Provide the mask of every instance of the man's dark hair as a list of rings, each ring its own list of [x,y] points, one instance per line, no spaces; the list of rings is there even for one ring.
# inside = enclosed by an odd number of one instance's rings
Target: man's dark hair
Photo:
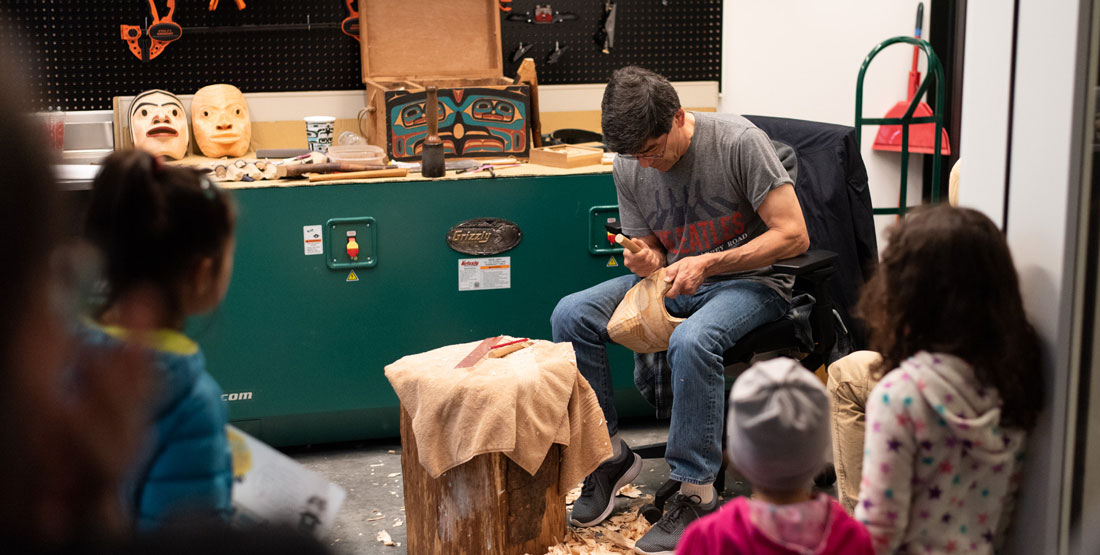
[[[602,128],[604,145],[611,151],[628,154],[637,154],[644,148],[647,141],[670,132],[675,114],[681,108],[677,94],[667,79],[651,71],[635,66],[626,66],[615,71],[605,89],[602,104]]]

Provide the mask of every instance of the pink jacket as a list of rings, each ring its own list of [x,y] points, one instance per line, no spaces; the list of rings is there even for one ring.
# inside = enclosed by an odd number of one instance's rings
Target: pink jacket
[[[762,555],[821,555],[836,554],[869,555],[873,553],[870,538],[865,528],[849,516],[835,500],[820,493],[818,499],[798,505],[825,504],[824,517],[816,522],[792,522],[804,513],[793,506],[770,506],[739,497],[728,502],[718,511],[693,522],[686,530],[676,549],[678,555],[704,554],[709,555],[757,554]],[[795,542],[783,537],[783,529],[792,530],[804,540],[809,538],[814,547],[806,547],[806,541]],[[764,511],[754,511],[753,504],[766,507]],[[761,521],[770,518],[770,523]]]

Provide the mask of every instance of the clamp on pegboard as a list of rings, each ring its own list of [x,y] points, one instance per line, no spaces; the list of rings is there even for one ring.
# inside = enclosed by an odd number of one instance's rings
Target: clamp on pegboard
[[[561,12],[554,10],[550,4],[536,4],[533,11],[521,13],[511,13],[506,16],[506,21],[523,22],[533,24],[548,24],[574,20],[578,20],[578,14],[566,12]]]
[[[219,0],[211,0],[209,6],[208,11],[215,11],[219,4]],[[244,0],[236,0],[236,4],[239,11],[245,9],[246,7]]]
[[[352,37],[360,42],[360,23],[359,14],[355,5],[356,0],[346,0],[347,8],[349,12],[349,16],[342,21],[340,25],[341,31],[345,34]]]
[[[161,18],[157,10],[154,0],[148,0],[149,7],[153,18],[153,24],[146,29],[136,25],[120,25],[121,40],[126,41],[132,53],[142,61],[147,62],[157,57],[169,43],[179,39],[182,35],[182,27],[171,20],[175,7],[175,0],[167,0],[168,12],[166,16]],[[140,39],[146,35],[150,40],[148,47],[142,45]]]

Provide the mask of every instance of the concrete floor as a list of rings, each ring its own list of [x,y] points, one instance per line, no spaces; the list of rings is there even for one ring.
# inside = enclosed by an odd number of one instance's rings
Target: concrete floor
[[[287,454],[308,468],[343,486],[347,492],[347,497],[333,526],[327,534],[326,542],[336,554],[372,554],[405,555],[407,543],[400,459],[400,442],[399,437],[362,443],[321,446],[291,450]],[[624,422],[621,426],[621,435],[633,448],[662,442],[667,438],[667,421],[643,419]],[[668,468],[663,459],[644,459],[642,472],[634,485],[650,496],[667,480]],[[749,487],[739,476],[729,474],[722,499],[750,493]],[[378,540],[378,533],[385,530],[398,546],[387,546]]]

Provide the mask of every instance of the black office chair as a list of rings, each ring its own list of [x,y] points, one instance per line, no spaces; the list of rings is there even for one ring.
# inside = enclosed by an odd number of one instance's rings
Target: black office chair
[[[597,143],[602,142],[602,136],[600,133],[584,129],[568,128],[563,128],[554,131],[548,134],[542,134],[542,140],[544,146],[567,144]]]
[[[810,372],[864,345],[864,335],[850,315],[860,287],[870,276],[877,262],[877,247],[866,171],[851,127],[782,118],[746,116],[769,135],[792,176],[810,237],[810,250],[802,255],[777,262],[773,267],[776,272],[795,276],[794,303],[785,317],[754,329],[723,355],[726,368],[742,368],[757,357],[781,354],[798,359]],[[680,487],[679,481],[669,480],[656,492],[653,504],[643,507],[642,514],[652,523],[660,518],[664,504]],[[634,449],[644,458],[664,458],[666,446],[662,443]],[[831,484],[836,477],[826,472],[815,480],[819,486]],[[715,484],[719,491],[724,491],[724,467]]]

